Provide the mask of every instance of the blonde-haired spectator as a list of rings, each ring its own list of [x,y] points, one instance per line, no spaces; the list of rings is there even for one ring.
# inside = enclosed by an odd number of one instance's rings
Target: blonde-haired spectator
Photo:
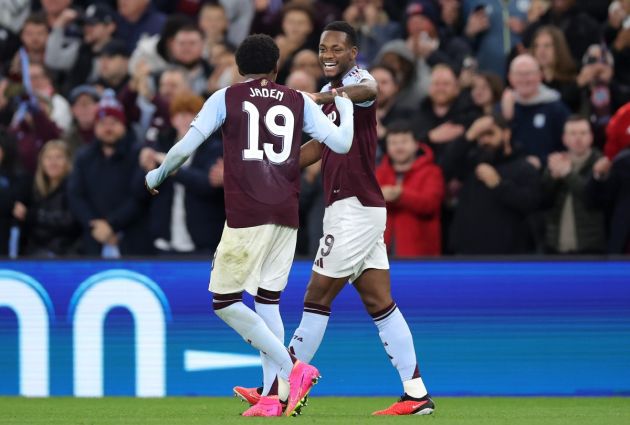
[[[25,219],[25,230],[27,234],[26,255],[52,257],[77,254],[79,251],[81,228],[79,223],[70,210],[67,192],[67,180],[72,168],[71,155],[68,145],[63,140],[51,140],[44,146],[40,152],[35,173],[32,200],[28,208]]]

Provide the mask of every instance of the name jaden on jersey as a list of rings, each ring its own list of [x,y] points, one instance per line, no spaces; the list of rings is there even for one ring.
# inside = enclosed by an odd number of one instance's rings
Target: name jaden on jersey
[[[250,88],[250,97],[263,97],[267,98],[271,97],[281,102],[284,95],[284,93],[276,89],[258,88]]]

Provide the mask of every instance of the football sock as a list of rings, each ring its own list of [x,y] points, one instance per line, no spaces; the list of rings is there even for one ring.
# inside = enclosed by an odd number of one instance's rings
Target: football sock
[[[263,319],[270,330],[284,346],[284,327],[280,313],[279,307],[280,291],[270,291],[259,288],[255,301],[255,309],[257,314]],[[263,388],[262,395],[277,395],[277,384],[274,386],[277,377],[278,367],[267,355],[261,352],[261,359],[263,371]]]
[[[385,350],[393,365],[398,370],[405,392],[410,396],[416,398],[420,398],[428,393],[421,378],[418,369],[412,335],[406,322],[402,314],[393,301],[392,304],[385,309],[371,315],[379,331],[379,335],[384,346]]]
[[[304,302],[304,308],[303,315],[299,326],[296,330],[289,345],[290,351],[301,361],[308,363],[312,360],[322,341],[327,325],[331,311],[330,308],[319,304]]]
[[[267,326],[262,318],[242,302],[242,293],[235,294],[215,294],[213,300],[213,307],[216,314],[232,328],[247,342],[260,351],[269,356],[270,359],[279,366],[278,376],[283,379],[288,381],[289,376],[293,365],[291,358],[284,346]]]

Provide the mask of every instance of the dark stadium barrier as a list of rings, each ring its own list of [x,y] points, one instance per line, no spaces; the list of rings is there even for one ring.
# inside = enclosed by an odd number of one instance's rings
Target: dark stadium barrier
[[[258,386],[261,380],[258,354],[212,314],[208,289],[209,261],[95,261],[0,261],[0,395],[46,396],[51,395],[99,396],[106,395],[162,396],[167,395],[230,395],[233,385]],[[630,395],[630,261],[449,261],[394,261],[392,265],[393,293],[412,330],[424,380],[432,393],[440,395]],[[324,377],[313,393],[319,395],[396,395],[401,392],[398,376],[384,352],[376,330],[352,287],[347,287],[333,305],[331,321],[322,346],[314,361]],[[304,289],[310,273],[310,262],[296,261],[281,306],[288,340],[299,321]]]

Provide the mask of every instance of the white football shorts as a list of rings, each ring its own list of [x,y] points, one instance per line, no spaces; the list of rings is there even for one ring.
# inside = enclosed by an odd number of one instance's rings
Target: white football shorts
[[[367,269],[389,269],[389,264],[383,236],[386,224],[386,207],[364,207],[356,197],[350,197],[335,202],[326,208],[323,223],[323,233],[312,269],[319,274],[334,278],[348,277],[351,282],[357,278]]]
[[[225,224],[221,239],[216,251],[213,261],[210,279],[209,291],[219,294],[224,294],[240,292],[244,290],[255,296],[259,287],[271,291],[282,291],[286,286],[296,247],[297,229],[274,224],[268,224],[244,228],[230,228]]]

